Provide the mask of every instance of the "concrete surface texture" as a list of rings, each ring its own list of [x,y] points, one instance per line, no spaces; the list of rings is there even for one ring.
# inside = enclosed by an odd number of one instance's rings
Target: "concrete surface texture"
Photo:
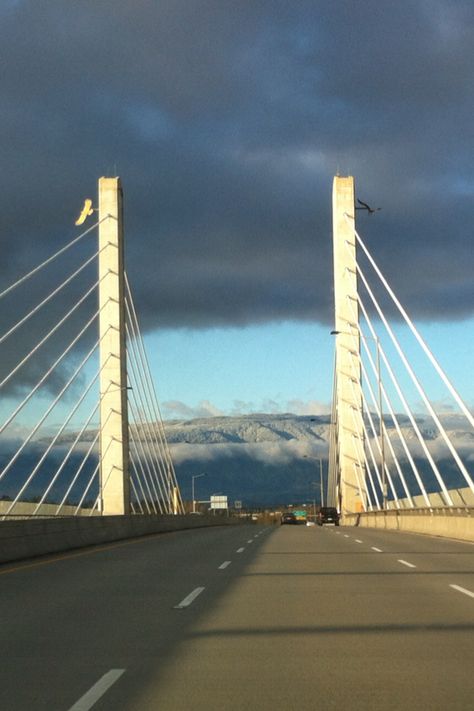
[[[274,526],[247,526],[183,531],[71,554],[35,563],[0,568],[0,607],[2,611],[0,707],[13,711],[75,711],[88,707],[96,711],[222,711],[290,709],[351,709],[355,711],[399,710],[462,711],[471,707],[474,693],[474,547],[470,544],[397,532],[334,527]],[[94,697],[92,707],[84,704]]]

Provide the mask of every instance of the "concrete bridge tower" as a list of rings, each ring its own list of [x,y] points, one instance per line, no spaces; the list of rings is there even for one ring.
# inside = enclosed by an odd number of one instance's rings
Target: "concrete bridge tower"
[[[335,474],[338,485],[338,497],[340,502],[342,515],[363,510],[364,504],[361,498],[360,490],[364,491],[365,473],[363,454],[364,443],[361,386],[360,339],[357,294],[356,249],[354,229],[355,223],[354,178],[335,176],[333,186],[333,240],[334,264],[335,330],[334,334],[336,347],[334,407],[335,419],[335,436],[333,440],[336,450],[332,459],[336,469]]]

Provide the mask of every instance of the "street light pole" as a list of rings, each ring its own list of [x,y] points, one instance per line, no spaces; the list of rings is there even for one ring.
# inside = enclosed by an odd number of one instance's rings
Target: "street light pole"
[[[324,506],[324,499],[323,478],[323,474],[322,459],[320,456],[319,460],[320,476],[320,492],[321,506]]]
[[[201,477],[205,476],[205,472],[201,474],[195,475],[192,476],[192,497],[193,509],[193,513],[195,513],[195,491],[194,480]]]
[[[385,510],[387,506],[387,486],[385,464],[385,447],[383,426],[382,397],[381,369],[380,358],[380,343],[378,337],[374,339],[376,343],[377,365],[378,395],[379,403],[379,433],[380,443],[382,486],[382,508]]]

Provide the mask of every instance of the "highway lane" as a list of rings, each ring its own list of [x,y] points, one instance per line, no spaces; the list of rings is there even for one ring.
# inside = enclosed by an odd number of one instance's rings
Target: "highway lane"
[[[75,711],[144,710],[177,711],[181,709],[272,709],[276,706],[324,708],[379,709],[470,709],[474,695],[474,598],[456,588],[474,592],[474,545],[440,539],[364,529],[247,526],[170,534],[0,575],[1,649],[5,664],[1,672],[0,701],[1,708]]]
[[[254,534],[255,526],[245,525],[164,534],[32,562],[0,566],[0,708],[10,711],[56,711],[69,709],[100,677],[111,669],[167,656],[171,647],[185,632],[187,622],[174,607],[199,584],[205,584],[215,576],[215,587],[218,591],[225,581],[217,567]],[[238,566],[239,555],[235,555],[234,566]]]

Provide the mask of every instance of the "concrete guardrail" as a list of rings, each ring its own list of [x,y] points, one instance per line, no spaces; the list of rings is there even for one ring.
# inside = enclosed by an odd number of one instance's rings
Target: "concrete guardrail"
[[[195,528],[239,524],[241,520],[216,516],[182,515],[135,515],[124,516],[36,518],[6,520],[0,521],[0,563],[18,560],[126,539],[152,534]]]
[[[343,524],[356,526],[389,530],[397,530],[452,538],[474,542],[474,507],[468,506],[450,507],[449,506],[399,510],[395,509],[380,511],[363,512],[344,516]]]

